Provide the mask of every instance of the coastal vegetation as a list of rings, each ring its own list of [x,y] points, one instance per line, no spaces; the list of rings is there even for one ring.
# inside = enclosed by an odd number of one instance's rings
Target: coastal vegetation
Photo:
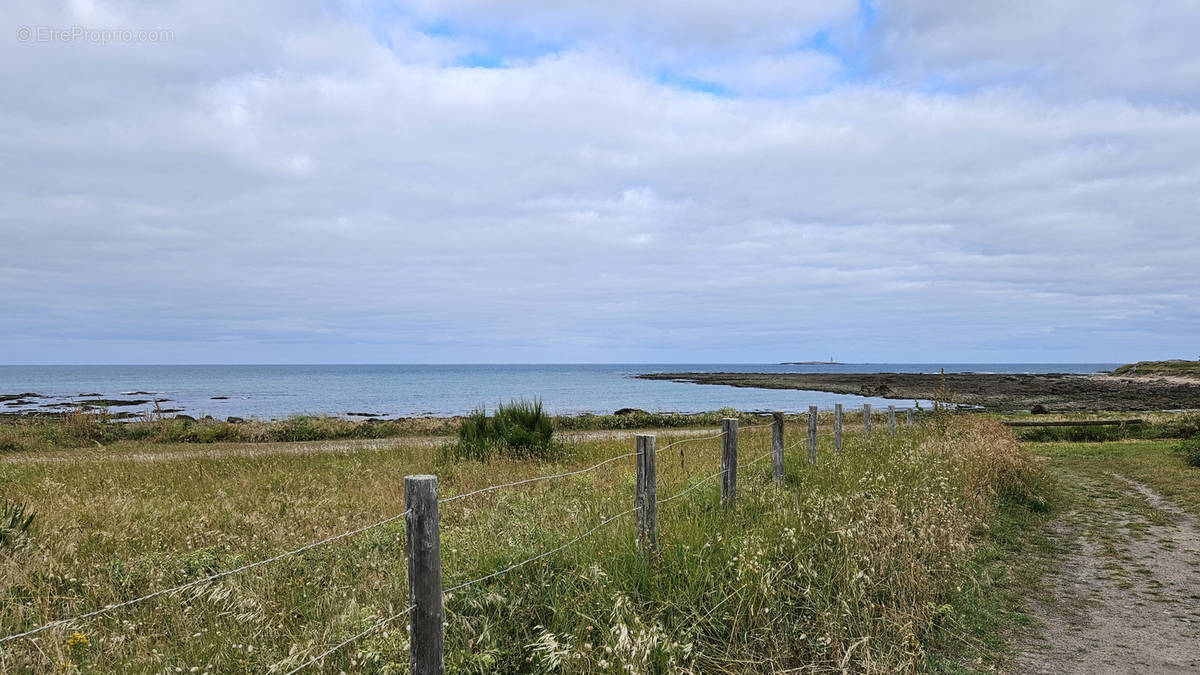
[[[445,595],[447,672],[760,672],[802,667],[859,672],[974,669],[1003,660],[1003,631],[1014,616],[1021,581],[1009,565],[1028,530],[1048,517],[1055,507],[1038,465],[999,422],[979,415],[948,415],[947,423],[900,430],[894,441],[878,430],[868,442],[851,424],[840,456],[823,434],[816,466],[803,461],[803,426],[789,418],[786,482],[776,488],[769,468],[770,428],[746,424],[741,433],[737,505],[723,510],[714,474],[720,463],[720,438],[677,427],[658,430],[658,547],[647,557],[636,550],[633,517],[620,518],[588,535],[597,524],[632,507],[634,490],[633,460],[612,462],[575,476],[466,497],[441,507],[443,587],[448,589],[565,545],[561,551]],[[436,473],[443,498],[488,486],[587,467],[633,450],[633,436],[623,431],[564,434],[552,459],[491,453],[478,459],[458,459],[442,450],[459,439],[448,426],[438,444],[403,436],[363,445],[308,443],[302,453],[283,443],[251,453],[244,444],[216,444],[201,454],[180,443],[121,439],[72,451],[50,446],[0,456],[0,492],[38,512],[23,546],[0,554],[0,633],[6,635],[224,571],[402,513],[404,475]],[[286,672],[408,606],[403,519],[253,569],[0,645],[0,658],[8,669],[113,672]],[[353,640],[318,664],[327,672],[407,672],[407,632],[403,618]]]
[[[1099,442],[1129,440],[1188,439],[1200,433],[1200,413],[1153,413],[1146,416],[1145,423],[1114,426],[1048,426],[1024,428],[1017,432],[1018,440],[1032,442]],[[1071,419],[1087,420],[1092,416],[1079,416]],[[1032,419],[1023,416],[1018,419]]]
[[[167,443],[257,443],[422,437],[458,434],[466,421],[479,429],[482,423],[475,412],[469,417],[425,417],[355,420],[337,416],[315,415],[297,415],[278,420],[195,418],[147,413],[135,419],[121,419],[102,409],[81,409],[58,415],[12,415],[0,417],[0,452],[105,446],[122,442]],[[626,409],[610,415],[549,416],[539,413],[556,431],[688,428],[718,425],[723,417],[736,417],[751,423],[769,420],[769,415],[744,413],[729,409],[700,413],[658,413]]]
[[[1142,361],[1131,364],[1125,364],[1113,370],[1112,375],[1131,376],[1171,376],[1195,378],[1200,378],[1200,360],[1195,361],[1174,359],[1162,361]]]
[[[494,454],[512,457],[528,456],[544,460],[551,459],[561,448],[553,439],[554,428],[551,419],[544,413],[541,401],[520,399],[498,406],[491,417],[482,406],[472,411],[459,425],[457,442],[452,446],[453,454],[460,459],[486,460]]]

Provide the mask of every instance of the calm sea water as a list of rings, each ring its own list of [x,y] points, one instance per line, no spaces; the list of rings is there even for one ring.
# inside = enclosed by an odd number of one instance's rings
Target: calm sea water
[[[814,404],[826,409],[839,402],[848,406],[905,404],[894,400],[805,391],[753,389],[633,379],[637,373],[696,371],[756,372],[939,372],[1042,373],[1046,372],[1089,373],[1113,369],[1117,364],[979,364],[837,364],[798,365],[758,364],[586,364],[564,365],[267,365],[135,366],[0,366],[0,395],[35,392],[46,398],[4,403],[3,412],[54,408],[89,393],[112,399],[159,398],[161,407],[199,415],[277,418],[299,413],[349,414],[368,413],[386,416],[447,415],[463,414],[482,403],[489,406],[518,397],[541,398],[548,410],[555,414],[608,413],[625,406],[655,411],[698,412],[729,406],[744,410],[800,410]],[[154,408],[152,403],[110,408],[115,411],[137,412]],[[153,392],[153,396],[133,395],[128,392]]]

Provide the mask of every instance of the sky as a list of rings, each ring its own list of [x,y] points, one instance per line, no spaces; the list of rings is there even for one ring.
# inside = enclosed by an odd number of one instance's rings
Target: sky
[[[67,2],[6,0],[0,17],[0,363],[272,363],[767,362],[832,358],[850,362],[1119,362],[1200,355],[1200,3],[1189,0],[1015,0],[1011,2],[824,0],[817,2],[632,0],[586,3],[538,0]]]

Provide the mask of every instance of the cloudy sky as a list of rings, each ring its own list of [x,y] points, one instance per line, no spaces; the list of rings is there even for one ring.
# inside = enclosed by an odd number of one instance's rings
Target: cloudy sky
[[[1119,361],[1200,355],[1200,4],[1191,0],[962,2],[958,0],[787,2],[468,0],[392,2],[68,2],[7,0],[0,9],[0,363],[479,362],[755,362],[835,357],[843,361]]]

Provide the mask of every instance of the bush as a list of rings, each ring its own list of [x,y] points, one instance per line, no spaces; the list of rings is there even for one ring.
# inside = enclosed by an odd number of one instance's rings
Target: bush
[[[1034,442],[1100,442],[1121,440],[1127,435],[1120,427],[1106,426],[1081,426],[1079,427],[1035,427],[1022,431],[1019,436],[1020,440]]]
[[[1181,449],[1185,454],[1187,462],[1191,466],[1200,468],[1200,433],[1192,438],[1181,443]]]
[[[1179,438],[1188,439],[1200,435],[1200,415],[1188,414],[1180,417],[1157,423],[1146,425],[1138,430],[1137,437],[1147,439]]]
[[[540,400],[529,401],[522,399],[498,406],[494,415],[489,418],[483,405],[475,409],[464,419],[459,428],[459,439],[454,448],[455,455],[461,458],[485,459],[495,453],[512,457],[535,457],[541,459],[551,459],[559,449],[553,440],[553,426],[549,417],[545,414]]]

